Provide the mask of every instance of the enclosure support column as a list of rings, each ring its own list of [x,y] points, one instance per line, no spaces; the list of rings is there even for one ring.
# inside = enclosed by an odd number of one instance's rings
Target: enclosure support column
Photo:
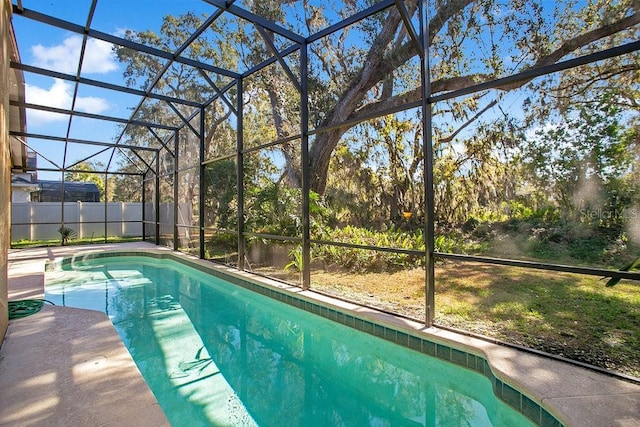
[[[238,255],[237,266],[239,270],[244,270],[245,251],[244,230],[244,193],[243,189],[244,173],[243,161],[244,157],[243,152],[243,80],[238,78],[237,83],[237,170],[237,233]]]
[[[205,168],[204,164],[205,156],[205,107],[200,107],[200,136],[199,140],[200,144],[199,151],[199,216],[199,257],[204,260],[205,256],[205,245],[204,230],[205,222],[204,215],[205,197],[204,193],[205,183]]]
[[[302,232],[302,257],[303,262],[302,269],[302,288],[306,290],[310,288],[310,266],[311,260],[310,237],[310,174],[308,120],[308,47],[306,42],[301,44],[300,51],[301,114],[301,155],[302,177],[302,223],[303,227]]]
[[[421,0],[419,6],[421,39],[423,52],[421,56],[422,104],[423,147],[423,162],[425,195],[425,257],[425,281],[426,315],[425,321],[427,326],[432,326],[435,312],[435,279],[434,256],[435,247],[434,242],[435,238],[434,227],[434,202],[433,167],[432,114],[430,96],[431,96],[429,59],[428,5],[426,0]]]
[[[61,219],[60,230],[62,233],[62,230],[65,226],[65,211],[64,207],[65,203],[65,174],[64,165],[61,171],[62,176],[61,179]],[[61,237],[62,239],[62,235],[61,233]]]
[[[145,209],[146,199],[145,195],[146,191],[146,173],[143,175],[141,175],[142,181],[142,188],[141,203],[142,201],[141,210],[141,222],[142,228],[141,233],[143,243],[146,239],[146,232],[145,234],[146,228],[145,220],[146,216],[146,207]]]
[[[155,239],[156,245],[160,245],[160,197],[159,193],[160,185],[160,165],[159,167],[160,159],[160,150],[156,150],[156,155],[155,181],[155,201],[154,199],[155,207]]]
[[[108,241],[108,207],[107,203],[108,197],[107,193],[108,189],[107,180],[107,171],[105,171],[104,180],[104,235],[104,242],[107,243]]]
[[[178,179],[178,159],[179,139],[180,135],[179,130],[176,130],[174,136],[174,149],[173,182],[173,249],[177,251],[179,247],[178,240],[178,222],[179,210],[178,200],[179,196]]]

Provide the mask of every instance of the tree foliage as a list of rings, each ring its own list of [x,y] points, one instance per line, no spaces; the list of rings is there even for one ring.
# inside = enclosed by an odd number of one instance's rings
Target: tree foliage
[[[104,200],[105,196],[105,174],[98,171],[105,171],[104,165],[100,162],[93,163],[89,161],[83,161],[73,166],[73,172],[66,172],[64,176],[64,181],[87,182],[91,182],[96,185],[100,193],[100,200]]]
[[[584,188],[591,186],[601,199],[589,202],[614,211],[638,205],[638,54],[633,52],[533,79],[526,78],[432,103],[432,121],[435,221],[443,229],[487,220],[497,222],[551,211],[567,220],[582,221]],[[425,221],[423,113],[403,106],[417,106],[421,99],[420,54],[397,7],[391,7],[308,44],[308,97],[310,138],[309,157],[311,189],[329,209],[316,219],[331,228],[348,225],[380,230],[421,227]],[[237,88],[229,77],[175,62],[168,65],[161,59],[120,47],[117,55],[126,65],[124,76],[128,84],[186,100],[204,101],[219,94],[207,109],[202,130],[197,112],[185,105],[150,100],[139,107],[137,118],[179,124],[189,119],[176,144],[170,135],[137,126],[125,131],[129,145],[164,146],[158,159],[139,154],[152,169],[158,161],[163,183],[170,185],[177,170],[180,203],[198,204],[199,174],[183,171],[199,167],[199,136],[203,137],[209,180],[204,190],[208,227],[235,227],[237,165],[231,161],[239,135],[250,153],[243,157],[246,225],[266,233],[298,234],[300,229],[301,125],[300,55],[295,53],[272,60],[269,66],[243,79],[242,136],[236,121]],[[555,2],[512,0],[443,0],[429,4],[427,35],[431,95],[437,96],[518,73],[533,70],[637,40],[640,18],[636,0],[566,0]],[[273,49],[283,51],[292,43],[270,30],[226,14],[214,21],[181,55],[236,72],[245,72],[273,57]],[[252,12],[300,34],[315,34],[340,18],[352,15],[373,2],[327,2],[322,5],[281,1],[243,3]],[[176,51],[206,19],[190,13],[166,17],[159,32],[127,33],[129,39],[167,51]],[[417,0],[403,3],[414,24],[420,19]],[[624,219],[592,222],[592,226],[624,229]],[[180,164],[173,164],[176,146]],[[267,223],[280,224],[270,231]]]
[[[627,173],[637,159],[633,154],[633,139],[629,137],[621,121],[618,108],[602,101],[589,109],[583,106],[567,108],[557,124],[550,123],[544,128],[539,129],[529,138],[524,163],[538,188],[544,188],[551,191],[548,195],[561,206],[567,214],[605,206],[617,216],[622,214],[622,210],[629,207],[637,197],[638,188],[625,188],[625,180],[630,178]]]

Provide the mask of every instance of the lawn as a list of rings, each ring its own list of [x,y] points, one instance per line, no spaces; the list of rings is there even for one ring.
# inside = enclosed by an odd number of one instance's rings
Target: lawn
[[[61,246],[61,238],[56,238],[54,239],[30,241],[32,240],[22,240],[11,242],[10,248],[17,249],[39,247],[44,247]],[[104,236],[98,237],[73,238],[68,241],[67,245],[102,244],[106,242]],[[106,243],[121,243],[125,242],[142,241],[141,237],[123,237],[111,236],[107,238]]]
[[[537,349],[636,377],[640,377],[640,282],[624,281],[611,288],[605,287],[605,281],[597,277],[473,263],[446,262],[436,265],[436,323],[500,339],[504,341]],[[312,271],[312,288],[320,291],[422,320],[425,316],[424,287],[424,269],[414,269],[391,273],[377,273],[355,274],[333,271]]]

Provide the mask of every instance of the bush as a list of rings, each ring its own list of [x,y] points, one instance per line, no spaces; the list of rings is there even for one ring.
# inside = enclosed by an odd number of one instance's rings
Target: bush
[[[61,226],[63,227],[58,228],[58,232],[60,233],[62,241],[61,242],[62,246],[67,245],[69,239],[71,239],[75,237],[77,232],[73,229],[68,227]]]
[[[322,260],[325,264],[341,266],[354,272],[393,271],[405,268],[415,268],[424,266],[424,256],[397,253],[329,245],[314,246],[313,258],[317,260]],[[323,228],[319,230],[320,238],[322,240],[377,247],[414,250],[424,252],[425,246],[422,230],[409,232],[392,229],[384,232],[372,231],[367,229],[350,226],[342,228]]]

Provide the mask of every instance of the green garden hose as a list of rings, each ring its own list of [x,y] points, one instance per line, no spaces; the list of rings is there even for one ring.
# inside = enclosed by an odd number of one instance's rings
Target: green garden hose
[[[9,320],[27,317],[40,311],[42,307],[45,302],[49,303],[53,305],[54,304],[49,301],[41,299],[27,299],[29,300],[8,301]]]

